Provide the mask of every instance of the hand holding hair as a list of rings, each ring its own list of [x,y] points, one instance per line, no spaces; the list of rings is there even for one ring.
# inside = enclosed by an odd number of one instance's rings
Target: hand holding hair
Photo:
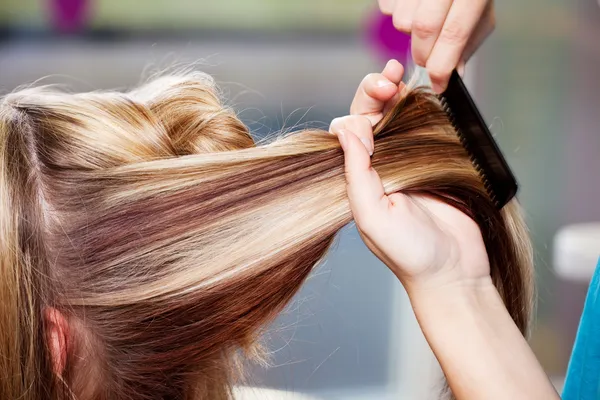
[[[427,196],[396,193],[386,195],[382,182],[377,172],[372,168],[370,154],[373,150],[373,138],[372,123],[378,123],[383,117],[383,110],[396,100],[401,89],[402,66],[392,59],[381,74],[373,74],[366,77],[359,87],[351,108],[352,115],[334,120],[331,125],[331,131],[337,135],[344,150],[348,197],[355,222],[363,239],[368,246],[398,277],[409,291],[425,289],[438,289],[446,286],[465,285],[491,285],[489,263],[484,243],[478,226],[472,219],[452,206]]]
[[[420,325],[445,374],[452,393],[457,399],[503,399],[544,400],[556,399],[557,395],[519,329],[511,317],[490,275],[490,264],[483,237],[477,223],[463,212],[447,203],[428,196],[398,193],[386,194],[384,185],[371,163],[371,154],[375,154],[372,123],[378,124],[390,101],[395,101],[404,86],[400,83],[402,68],[396,61],[389,61],[382,74],[370,75],[361,83],[351,107],[352,115],[334,120],[330,130],[337,135],[344,151],[347,192],[351,210],[359,232],[369,249],[391,269],[405,287]]]

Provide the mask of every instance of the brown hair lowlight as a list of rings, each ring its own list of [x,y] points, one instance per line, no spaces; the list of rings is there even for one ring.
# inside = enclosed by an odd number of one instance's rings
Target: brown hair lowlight
[[[213,81],[203,73],[159,78],[131,92],[66,93],[50,88],[28,88],[4,97],[0,110],[0,398],[29,400],[196,399],[228,399],[235,376],[234,354],[240,349],[251,349],[263,327],[277,315],[299,289],[313,267],[325,256],[337,232],[352,219],[346,195],[342,151],[335,136],[323,131],[309,130],[291,133],[256,147],[249,133],[232,110],[223,105]],[[530,244],[516,200],[499,212],[490,200],[479,177],[436,98],[425,89],[413,88],[376,128],[373,166],[382,178],[387,194],[398,191],[431,195],[464,211],[480,225],[489,256],[492,276],[513,319],[525,334],[531,309],[532,263]],[[52,306],[69,318],[68,365],[60,377],[53,373],[46,339],[43,310]]]

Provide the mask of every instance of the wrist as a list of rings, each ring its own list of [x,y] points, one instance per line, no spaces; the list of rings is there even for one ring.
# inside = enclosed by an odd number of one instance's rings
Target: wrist
[[[428,277],[427,279],[401,279],[402,283],[412,301],[419,301],[433,299],[445,300],[443,298],[454,298],[475,299],[484,296],[488,296],[492,293],[497,292],[490,275],[474,276],[469,277],[465,276],[455,276],[451,274],[441,275]]]
[[[485,312],[500,307],[504,309],[504,305],[496,288],[493,284],[490,276],[465,279],[453,281],[432,281],[409,284],[404,284],[415,313],[420,321],[430,318],[436,319],[444,315],[456,315],[456,313],[464,313],[475,316],[478,312]]]

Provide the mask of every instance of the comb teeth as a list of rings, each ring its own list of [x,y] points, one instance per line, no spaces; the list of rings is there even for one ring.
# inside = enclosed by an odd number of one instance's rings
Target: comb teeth
[[[442,107],[455,131],[463,147],[467,152],[473,166],[478,173],[487,192],[491,200],[497,208],[500,208],[500,204],[494,191],[492,186],[479,163],[470,148],[471,147],[467,139],[456,122],[456,119],[445,99],[442,96],[440,99]]]
[[[462,145],[469,155],[473,165],[477,171],[490,199],[499,210],[516,195],[518,188],[516,180],[470,95],[455,69],[452,74],[445,92],[439,96],[440,102]]]

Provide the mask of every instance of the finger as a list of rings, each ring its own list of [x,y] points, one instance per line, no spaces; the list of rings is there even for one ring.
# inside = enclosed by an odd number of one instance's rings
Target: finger
[[[466,45],[461,58],[464,62],[468,61],[481,45],[493,31],[495,29],[496,19],[493,3],[491,1],[486,8],[483,17],[478,24]]]
[[[386,66],[386,67],[382,73],[384,75],[394,82],[398,81],[398,90],[391,99],[386,102],[384,106],[383,110],[378,121],[385,115],[396,105],[400,98],[405,95],[406,85],[401,81],[404,71],[404,67],[400,63],[395,60],[390,60]],[[401,67],[401,74],[398,67],[397,72],[391,72],[395,65]],[[387,73],[396,75],[392,76]]]
[[[358,88],[350,108],[350,115],[361,115],[377,117],[377,114],[381,114],[385,102],[392,98],[398,90],[397,84],[391,81],[379,73],[373,73],[366,76],[361,83]]]
[[[401,83],[404,72],[404,68],[402,64],[398,61],[394,59],[390,59],[386,64],[382,72],[382,75],[389,80],[397,85]]]
[[[412,24],[411,51],[413,59],[417,65],[424,67],[428,59],[435,44],[436,40],[440,33],[452,4],[452,0],[422,0],[415,12],[414,19]]]
[[[401,31],[407,33],[411,33],[411,29],[412,25],[413,17],[419,3],[419,0],[397,0],[394,7],[393,14],[393,23],[396,28]]]
[[[344,150],[345,166],[345,174],[347,185],[347,192],[350,205],[354,219],[359,229],[368,235],[375,229],[377,225],[382,223],[388,205],[382,182],[375,170],[371,166],[371,159],[358,137],[352,132],[348,130],[342,130],[337,132],[340,141]]]
[[[358,88],[350,108],[350,114],[357,115],[364,115],[370,117],[374,125],[382,116],[381,114],[385,104],[389,100],[398,92],[402,77],[404,70],[401,64],[395,60],[391,60],[386,66],[383,72],[380,74],[373,73],[366,76],[361,83]]]
[[[366,116],[353,115],[333,119],[331,123],[330,128],[330,132],[337,134],[338,131],[349,130],[355,134],[363,144],[366,149],[369,156],[373,155],[374,149],[374,145],[373,130],[371,122]]]
[[[380,9],[383,14],[387,15],[391,15],[394,9],[394,6],[395,0],[378,0],[379,6]]]
[[[452,71],[457,65],[465,48],[471,34],[477,25],[485,7],[485,2],[469,0],[455,0],[449,11],[448,16],[437,39],[431,54],[426,63],[426,68],[429,73],[434,91],[439,93],[445,90],[448,81]]]

